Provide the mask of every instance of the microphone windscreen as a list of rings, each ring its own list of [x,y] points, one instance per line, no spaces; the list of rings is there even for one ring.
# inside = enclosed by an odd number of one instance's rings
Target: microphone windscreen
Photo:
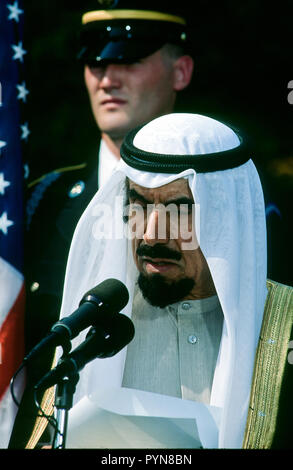
[[[108,307],[109,311],[116,313],[123,309],[127,304],[129,299],[129,295],[128,290],[124,284],[120,280],[110,278],[105,280],[95,287],[87,292],[82,298],[81,303],[86,301],[90,301],[98,303],[103,302],[104,305]]]
[[[103,358],[111,357],[116,354],[128,344],[134,338],[135,330],[132,320],[125,315],[121,314],[118,314],[114,316],[108,336],[102,338],[102,331],[94,327],[89,331],[86,342],[79,347],[76,351],[80,350],[82,353],[82,361],[85,357],[91,360],[96,357]],[[77,356],[75,358],[77,361]]]

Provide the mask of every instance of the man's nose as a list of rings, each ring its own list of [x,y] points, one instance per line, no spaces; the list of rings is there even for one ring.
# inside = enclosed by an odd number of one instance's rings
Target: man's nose
[[[166,244],[169,240],[168,230],[167,227],[166,218],[160,214],[160,210],[154,209],[148,216],[147,218],[145,230],[143,238],[146,244],[150,245],[154,245],[158,243]]]
[[[121,85],[121,65],[115,64],[109,64],[103,68],[103,71],[100,80],[100,88],[104,89],[119,88]]]

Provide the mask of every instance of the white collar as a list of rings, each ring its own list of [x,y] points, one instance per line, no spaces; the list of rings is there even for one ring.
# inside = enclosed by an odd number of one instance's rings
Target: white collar
[[[104,140],[102,139],[100,143],[99,156],[99,163],[98,176],[99,188],[106,183],[115,169],[119,161],[115,155],[111,151]]]

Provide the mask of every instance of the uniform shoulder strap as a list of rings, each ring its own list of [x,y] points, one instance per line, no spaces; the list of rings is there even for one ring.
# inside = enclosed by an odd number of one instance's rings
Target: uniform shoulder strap
[[[86,168],[87,164],[85,163],[81,163],[81,164],[65,167],[59,168],[45,174],[29,183],[28,184],[28,188],[31,188],[35,186],[41,182],[53,176],[53,175],[57,175],[65,173],[83,169]]]
[[[262,325],[255,361],[248,415],[243,444],[243,448],[248,449],[267,449],[271,447],[275,431],[276,426],[281,388],[286,363],[288,356],[288,349],[293,320],[293,288],[268,280],[267,283],[268,293],[266,301]]]

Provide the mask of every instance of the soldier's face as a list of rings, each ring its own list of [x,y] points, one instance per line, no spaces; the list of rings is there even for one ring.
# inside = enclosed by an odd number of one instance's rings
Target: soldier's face
[[[89,95],[93,113],[99,128],[113,139],[123,139],[126,133],[135,127],[163,114],[169,113],[173,109],[178,78],[178,71],[173,61],[167,60],[160,50],[140,61],[132,64],[110,64],[104,67],[85,67],[85,81]]]

